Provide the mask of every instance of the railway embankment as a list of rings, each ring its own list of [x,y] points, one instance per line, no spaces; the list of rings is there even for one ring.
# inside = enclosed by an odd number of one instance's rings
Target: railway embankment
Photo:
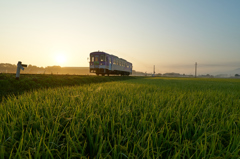
[[[0,76],[0,101],[1,103],[4,99],[14,95],[19,95],[27,91],[31,91],[39,89],[52,88],[68,86],[76,86],[85,84],[98,83],[114,81],[118,81],[132,79],[133,79],[137,77],[129,76],[113,76],[105,77],[99,76],[75,75],[63,75],[41,74],[21,74],[19,81],[15,79],[15,74],[7,74],[1,73]]]

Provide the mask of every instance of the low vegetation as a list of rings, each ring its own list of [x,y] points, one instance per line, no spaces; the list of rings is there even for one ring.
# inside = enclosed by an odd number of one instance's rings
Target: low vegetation
[[[15,74],[6,74],[0,73],[0,102],[5,98],[9,97],[13,95],[18,95],[23,93],[27,91],[31,91],[39,89],[48,88],[53,88],[67,86],[77,86],[85,84],[96,83],[106,82],[111,81],[117,81],[122,80],[133,79],[136,77],[117,76],[103,77],[76,75],[64,75],[42,74],[21,74],[20,79],[21,80],[16,80],[15,78]]]
[[[1,158],[9,157],[14,158],[215,158],[238,158],[240,155],[240,151],[239,147],[240,143],[240,80],[236,79],[205,79],[183,78],[136,78],[122,81],[111,81],[103,83],[89,83],[84,85],[59,87],[36,90],[7,98],[0,103],[0,152]],[[101,80],[101,77],[93,77]]]

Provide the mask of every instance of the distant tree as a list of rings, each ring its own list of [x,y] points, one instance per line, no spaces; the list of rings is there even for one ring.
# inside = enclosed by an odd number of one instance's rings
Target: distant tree
[[[235,74],[235,78],[236,77],[240,76],[239,74]]]
[[[4,72],[8,73],[12,73],[16,72],[16,70],[17,66],[13,64],[5,63],[0,63],[0,72],[2,72],[6,73]]]
[[[51,73],[52,74],[56,74],[57,72],[61,72],[62,68],[61,70],[61,66],[47,66],[45,69],[47,74]]]

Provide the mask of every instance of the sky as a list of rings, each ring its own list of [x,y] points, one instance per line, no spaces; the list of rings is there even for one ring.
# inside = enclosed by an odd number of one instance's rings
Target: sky
[[[195,61],[198,63],[198,74],[216,73],[220,73],[224,71],[240,68],[240,0],[234,0],[129,0],[43,0],[39,1],[35,0],[0,0],[0,63],[7,63],[16,64],[20,61],[25,64],[29,64],[43,67],[57,65],[64,67],[89,67],[88,58],[91,52],[100,50],[117,56],[133,63],[133,69],[139,71],[152,73],[154,64],[156,68],[156,73],[177,72],[177,73],[194,74]]]

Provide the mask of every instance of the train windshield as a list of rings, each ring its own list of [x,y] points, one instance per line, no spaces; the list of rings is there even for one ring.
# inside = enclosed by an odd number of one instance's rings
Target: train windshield
[[[94,62],[94,56],[91,55],[91,62]]]
[[[105,60],[105,55],[99,55],[101,56],[97,55],[91,55],[90,58],[91,62],[100,61],[102,62],[107,60]]]
[[[98,56],[95,56],[95,61],[98,61]]]
[[[103,55],[100,56],[100,61],[105,61],[105,56]]]

